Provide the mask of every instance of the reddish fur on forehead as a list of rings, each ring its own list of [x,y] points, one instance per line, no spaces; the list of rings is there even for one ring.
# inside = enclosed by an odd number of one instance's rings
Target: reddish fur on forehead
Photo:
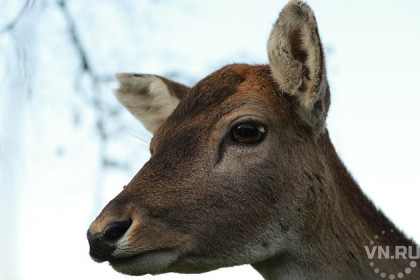
[[[247,64],[233,64],[235,65],[231,65],[230,69],[234,71],[243,77],[246,78],[246,74],[248,70],[252,68],[252,66]]]
[[[271,71],[268,65],[258,65],[238,64],[233,64],[229,68],[234,71],[242,77],[244,81],[240,86],[242,86],[244,83],[249,85],[253,84],[254,86],[265,87],[270,84],[271,76]]]
[[[268,65],[253,65],[253,66],[246,64],[236,64],[231,66],[231,69],[241,76],[244,80],[237,88],[237,93],[240,93],[248,95],[252,92],[255,93],[259,93],[258,96],[265,99],[271,103],[269,104],[275,104],[278,96],[274,93],[276,90],[276,86],[275,82],[271,79],[271,71]],[[274,94],[266,94],[269,92]]]

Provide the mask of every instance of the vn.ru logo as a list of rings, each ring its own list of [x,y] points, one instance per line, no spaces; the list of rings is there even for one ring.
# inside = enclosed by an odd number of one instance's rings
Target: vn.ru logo
[[[382,231],[380,235],[375,235],[373,240],[370,241],[369,246],[364,246],[367,256],[370,261],[369,265],[371,266],[373,270],[380,278],[395,279],[402,279],[406,276],[410,275],[415,268],[420,264],[420,246],[384,246],[375,244],[382,238],[385,238],[386,235],[390,235],[394,234],[394,230],[392,229],[388,231]],[[396,261],[397,260],[401,262],[406,263],[406,267],[399,271],[384,271],[384,269],[379,268],[379,262],[384,263],[384,260]]]

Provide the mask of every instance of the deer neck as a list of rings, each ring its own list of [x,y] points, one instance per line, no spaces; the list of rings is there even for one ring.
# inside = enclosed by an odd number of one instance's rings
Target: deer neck
[[[278,279],[381,279],[375,271],[367,254],[365,246],[369,246],[371,240],[375,240],[375,245],[395,247],[396,246],[415,246],[414,242],[406,238],[373,204],[361,190],[339,158],[330,140],[327,132],[320,140],[320,144],[326,164],[329,169],[330,179],[325,188],[329,193],[329,201],[325,201],[321,218],[314,229],[308,233],[304,233],[293,245],[293,249],[274,256],[261,262],[252,264],[255,269],[267,280]],[[390,262],[380,262],[375,264],[381,271],[403,271],[407,265],[407,260],[394,260]],[[392,234],[381,235],[383,231],[388,231],[392,230]],[[374,238],[379,235],[379,240]]]

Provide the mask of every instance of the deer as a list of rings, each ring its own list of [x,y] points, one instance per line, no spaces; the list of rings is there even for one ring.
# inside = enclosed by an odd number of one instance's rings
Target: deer
[[[90,226],[87,233],[91,258],[97,262],[108,262],[116,271],[130,275],[160,274],[169,272],[186,273],[201,273],[225,267],[249,264],[267,279],[420,279],[420,270],[416,262],[401,255],[401,248],[416,248],[416,243],[395,226],[373,203],[363,192],[341,161],[330,139],[325,122],[330,104],[330,91],[327,79],[325,57],[314,13],[307,4],[299,0],[292,0],[284,6],[272,28],[267,46],[269,64],[265,65],[231,64],[216,71],[190,87],[157,75],[125,73],[116,74],[120,87],[114,92],[120,103],[153,134],[150,144],[150,159],[116,197],[108,203]],[[388,248],[391,255],[401,257],[396,259],[372,258],[374,247]]]

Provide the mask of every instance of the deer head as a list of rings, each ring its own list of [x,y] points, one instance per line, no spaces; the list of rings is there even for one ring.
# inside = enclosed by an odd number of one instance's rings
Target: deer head
[[[317,251],[320,247],[337,243],[328,243],[331,237],[341,229],[330,224],[337,219],[342,219],[347,206],[336,187],[342,173],[346,174],[331,145],[324,125],[330,101],[323,51],[314,15],[306,4],[292,0],[285,6],[273,27],[268,43],[269,65],[257,65],[235,64],[226,66],[205,78],[190,88],[156,75],[117,74],[121,87],[115,92],[119,101],[154,134],[150,146],[151,158],[120,193],[103,210],[89,228],[90,254],[95,261],[108,261],[115,270],[132,275],[155,274],[168,272],[197,273],[240,264],[252,264],[268,279],[271,274],[263,264],[274,261],[287,272],[291,270],[289,263],[315,265],[324,266],[330,258]],[[353,252],[357,257],[360,252],[354,248]]]

